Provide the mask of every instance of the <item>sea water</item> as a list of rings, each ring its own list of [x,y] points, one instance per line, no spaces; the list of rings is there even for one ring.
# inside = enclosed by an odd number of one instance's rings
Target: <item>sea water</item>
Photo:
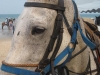
[[[14,18],[17,19],[19,15],[20,14],[0,14],[0,38],[11,38],[13,35],[13,31],[8,29],[7,25],[6,27],[5,25],[2,31],[2,22],[5,22],[6,18],[11,19],[11,18],[14,19]]]
[[[95,20],[95,17],[100,16],[100,13],[80,13],[80,16],[84,18],[94,18]]]
[[[5,22],[5,19],[8,18],[13,18],[17,19],[19,15],[20,14],[0,14],[0,28],[1,30],[1,26],[2,22]],[[100,13],[81,13],[80,16],[84,18],[95,18],[96,16],[100,16]]]
[[[18,14],[0,14],[0,22],[4,22],[6,18],[15,18],[15,19],[20,15]],[[80,13],[80,16],[84,18],[95,18],[96,16],[100,16],[100,13]]]
[[[15,18],[16,18],[20,15],[18,14],[0,14],[0,22],[6,21],[5,20],[6,18],[10,18],[8,19]]]
[[[1,26],[2,22],[5,22],[6,18],[11,19],[11,18],[15,19],[13,18],[17,19],[19,15],[20,14],[0,14],[0,29],[1,31]]]

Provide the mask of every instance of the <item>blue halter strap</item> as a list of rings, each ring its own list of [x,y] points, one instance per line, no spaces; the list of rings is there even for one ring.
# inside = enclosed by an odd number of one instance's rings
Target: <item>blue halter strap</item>
[[[14,74],[19,75],[42,75],[40,73],[36,72],[23,69],[13,67],[2,64],[1,69],[3,71]]]
[[[80,32],[82,38],[86,45],[90,47],[90,49],[94,50],[96,47],[96,45],[92,42],[83,34],[79,21],[77,20],[78,18],[78,10],[75,2],[73,1],[72,0],[74,7],[74,12],[75,10],[74,16],[75,20],[76,20],[74,24],[75,28],[76,26],[77,28]]]
[[[90,48],[90,49],[94,50],[96,47],[96,45],[89,40],[83,33],[79,22],[80,21],[76,20],[74,23],[73,27],[73,31],[72,38],[71,37],[70,43],[75,44],[77,36],[77,31],[79,30],[80,33],[83,40]],[[1,69],[3,71],[14,74],[19,75],[41,75],[41,73],[27,70],[13,67],[5,65],[6,64],[2,64]],[[64,66],[69,60],[71,56],[74,49],[69,47],[69,45],[55,58],[54,65],[55,66],[57,66],[60,61],[66,56],[68,55],[68,56],[64,62],[63,62],[61,66]],[[46,75],[50,70],[50,65],[48,65],[43,69],[43,73],[45,73],[42,75]],[[77,8],[75,2],[73,1],[75,11],[75,19],[77,19],[77,13],[76,12],[77,12]]]

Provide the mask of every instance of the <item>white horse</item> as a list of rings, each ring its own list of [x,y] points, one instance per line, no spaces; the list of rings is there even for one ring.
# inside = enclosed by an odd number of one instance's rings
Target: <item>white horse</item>
[[[36,7],[25,7],[22,13],[19,17],[16,24],[16,29],[12,40],[12,44],[8,55],[6,59],[5,60],[6,63],[17,64],[38,64],[41,60],[45,52],[47,47],[50,40],[50,38],[52,34],[55,21],[57,14],[58,13],[54,10],[46,8]],[[67,66],[69,70],[79,73],[80,73],[84,72],[88,64],[90,51],[89,48],[85,48],[87,49],[69,62],[65,65]],[[66,8],[64,13],[67,18],[68,22],[72,28],[74,17],[74,7],[72,1],[73,0],[64,0],[64,5]],[[67,47],[71,39],[71,37],[64,23],[63,22],[64,29],[63,38],[61,46],[59,52],[58,51],[57,56]],[[85,47],[85,44],[82,39],[80,33],[78,33],[77,38],[78,44],[77,44],[75,49],[73,53],[74,54],[78,52],[84,47]],[[35,2],[44,3],[53,4],[57,5],[58,4],[58,0],[27,0],[27,2]],[[91,57],[91,65],[92,69],[96,69],[96,66],[92,56]],[[85,31],[84,27],[83,22],[80,17],[79,17],[82,30],[85,35]],[[36,67],[24,67],[24,69],[32,71],[35,71]],[[2,71],[1,71],[0,75],[13,75],[13,74]],[[32,32],[34,29],[35,28],[39,29],[41,30],[42,28],[42,32],[40,32],[40,33],[36,31],[35,30],[33,35]],[[58,65],[62,63],[66,58],[63,58],[61,62],[58,63]],[[54,51],[52,51],[49,56],[50,57],[53,52]],[[76,75],[74,74],[69,74],[72,75]],[[22,66],[21,68],[23,68]]]

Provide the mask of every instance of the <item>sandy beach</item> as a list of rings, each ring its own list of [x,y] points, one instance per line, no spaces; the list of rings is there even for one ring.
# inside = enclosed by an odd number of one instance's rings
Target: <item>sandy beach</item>
[[[0,66],[3,59],[4,60],[8,53],[10,47],[11,41],[11,39],[1,39],[0,37]]]
[[[94,20],[93,20],[89,18],[83,18],[85,22],[86,21],[89,22],[93,24],[94,24]]]
[[[7,55],[10,48],[12,37],[13,35],[12,30],[7,30],[9,29],[5,26],[3,30],[1,29],[1,25],[0,28],[0,66],[3,59],[4,60]]]

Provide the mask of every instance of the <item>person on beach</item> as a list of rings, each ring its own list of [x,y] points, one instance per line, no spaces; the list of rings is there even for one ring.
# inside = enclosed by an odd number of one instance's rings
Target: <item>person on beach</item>
[[[13,33],[14,35],[15,28],[14,24],[15,26],[15,17],[13,20]]]
[[[9,20],[9,28],[11,31],[13,24],[12,20]]]
[[[5,24],[7,24],[8,27],[9,24],[9,19],[7,18],[6,17]]]

